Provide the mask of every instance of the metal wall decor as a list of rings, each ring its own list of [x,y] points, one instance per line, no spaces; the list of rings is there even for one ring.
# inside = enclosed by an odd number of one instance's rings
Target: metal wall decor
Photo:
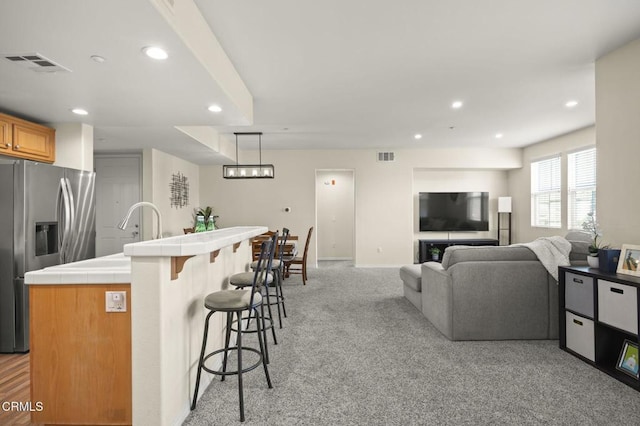
[[[169,185],[170,189],[170,203],[171,207],[182,208],[189,205],[189,187],[188,178],[179,172],[175,174],[172,174],[171,181]]]
[[[273,164],[262,164],[261,141],[262,132],[235,132],[236,152],[236,165],[223,165],[223,177],[227,179],[273,179],[275,172]],[[247,136],[250,135],[254,135],[258,136],[259,150],[259,164],[239,164],[238,157],[238,136]]]

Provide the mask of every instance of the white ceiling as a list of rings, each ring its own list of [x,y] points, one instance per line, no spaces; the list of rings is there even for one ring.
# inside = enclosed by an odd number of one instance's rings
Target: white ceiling
[[[268,1],[194,0],[253,97],[253,123],[229,98],[229,94],[200,62],[192,44],[189,48],[149,0],[67,0],[60,2],[41,0],[5,0],[0,3],[0,54],[40,53],[73,72],[34,73],[0,58],[0,110],[44,123],[83,122],[94,125],[97,151],[154,147],[200,164],[221,163],[225,158],[174,128],[178,126],[214,126],[222,133],[263,131],[263,149],[457,147],[523,146],[594,124],[595,114],[594,60],[606,53],[640,36],[640,0],[404,0],[396,2],[377,0],[272,0]],[[168,61],[155,62],[141,55],[141,47],[154,44],[164,46],[170,53]],[[91,113],[86,117],[74,116],[69,109],[82,106]],[[214,115],[205,109],[211,103],[221,104],[224,112]],[[449,106],[455,100],[463,100],[464,106],[456,111]],[[90,60],[91,55],[102,55],[107,61],[101,64]],[[578,106],[570,110],[563,105],[569,100],[578,100]],[[420,141],[413,138],[415,132],[424,135]],[[176,5],[193,0],[172,0]]]

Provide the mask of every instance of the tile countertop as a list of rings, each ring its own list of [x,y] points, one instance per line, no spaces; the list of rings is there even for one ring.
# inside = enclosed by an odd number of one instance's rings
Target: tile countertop
[[[48,267],[37,271],[27,272],[25,276],[25,284],[97,284],[118,283],[131,283],[131,257],[157,257],[186,256],[206,254],[267,232],[268,228],[260,226],[246,226],[220,229],[201,233],[196,233],[136,243],[126,244],[122,253],[60,265]]]
[[[40,270],[25,273],[25,284],[29,285],[44,284],[97,284],[120,283],[131,283],[131,260],[122,253],[70,263],[48,267]]]
[[[199,233],[194,233],[155,240],[150,240],[138,243],[126,244],[124,247],[124,255],[134,257],[153,257],[186,256],[205,254],[254,237],[267,232],[269,228],[262,226],[242,226],[240,227],[225,228]]]

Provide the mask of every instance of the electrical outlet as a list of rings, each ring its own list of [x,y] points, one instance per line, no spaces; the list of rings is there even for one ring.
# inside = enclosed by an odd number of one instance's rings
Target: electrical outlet
[[[126,295],[126,291],[106,291],[105,294],[106,312],[127,312]]]

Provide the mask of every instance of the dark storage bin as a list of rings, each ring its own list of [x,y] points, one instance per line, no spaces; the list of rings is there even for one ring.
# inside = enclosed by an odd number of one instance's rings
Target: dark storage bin
[[[616,272],[619,258],[622,250],[616,249],[600,249],[598,254],[599,258],[599,269],[604,272],[608,272],[612,273]]]

